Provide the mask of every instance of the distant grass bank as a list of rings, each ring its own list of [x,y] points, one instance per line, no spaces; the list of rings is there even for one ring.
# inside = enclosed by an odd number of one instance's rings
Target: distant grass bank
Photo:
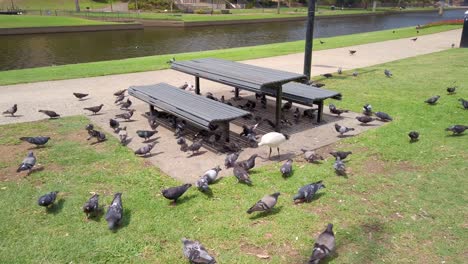
[[[278,43],[258,46],[226,49],[186,53],[161,55],[133,58],[118,60],[64,65],[17,70],[4,71],[0,72],[0,85],[16,84],[21,83],[89,77],[156,70],[169,68],[167,61],[174,56],[179,60],[185,60],[206,57],[213,57],[237,61],[251,59],[269,57],[303,52],[304,48],[304,41],[293,41],[295,42]],[[318,38],[314,42],[314,51],[350,46],[396,39],[414,37],[416,34],[414,27],[408,28],[396,29],[394,33],[390,30],[372,32],[341,36],[319,39],[326,43],[320,44]],[[442,25],[419,30],[419,35],[431,34],[460,28],[462,26],[456,25]]]
[[[75,0],[13,0],[15,1],[7,0],[0,0],[0,8],[6,9],[11,7],[13,1],[15,8],[22,9],[40,9],[44,10],[48,9],[52,10],[56,9],[65,10],[75,10]],[[87,6],[93,9],[98,8],[102,8],[110,5],[107,3],[99,2],[91,0],[79,0],[80,5],[81,9],[85,10]],[[117,0],[113,0],[114,4],[115,3],[121,2]]]
[[[0,16],[0,28],[17,28],[40,27],[46,27],[69,26],[75,26],[98,25],[105,25],[116,24],[118,23],[111,22],[99,21],[73,17],[49,16],[25,16],[21,15],[17,16],[15,15],[13,16]]]

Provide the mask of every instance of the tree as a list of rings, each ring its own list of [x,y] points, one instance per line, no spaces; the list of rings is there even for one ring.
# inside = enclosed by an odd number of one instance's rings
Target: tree
[[[75,2],[76,12],[80,12],[80,9],[79,0],[75,0]]]

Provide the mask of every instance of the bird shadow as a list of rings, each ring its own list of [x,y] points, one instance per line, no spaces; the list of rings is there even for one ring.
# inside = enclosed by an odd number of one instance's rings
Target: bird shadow
[[[335,251],[333,252],[326,258],[319,262],[322,263],[326,264],[332,262],[337,258],[338,258],[339,254]]]
[[[89,221],[100,222],[104,214],[104,206],[101,207],[100,206],[95,214],[91,214],[89,218],[86,219],[86,221]]]
[[[163,152],[155,152],[157,153],[152,153],[149,155],[140,156],[143,158],[149,158],[165,153]]]
[[[311,203],[317,200],[322,196],[326,194],[325,192],[319,192],[321,193],[316,193],[312,198],[310,202],[305,201],[305,199],[297,200],[294,201],[294,204],[301,204],[305,203],[303,204]]]
[[[142,142],[143,143],[151,143],[158,140],[160,137],[158,137],[154,138],[148,139]]]
[[[79,101],[86,101],[90,99],[91,98],[84,98],[82,99],[77,100]]]
[[[192,155],[187,156],[187,158],[190,158],[202,155],[208,152],[206,151],[200,151],[198,152],[190,154]]]
[[[46,212],[49,214],[51,214],[55,215],[61,212],[63,208],[65,201],[64,199],[59,199],[56,203],[52,204],[52,206],[46,208]]]
[[[185,203],[191,200],[198,195],[193,194],[191,195],[186,195],[176,200],[178,201],[174,203],[170,203],[174,205],[172,206],[176,206],[176,205]]]
[[[40,166],[42,167],[36,167],[32,169],[30,173],[27,174],[27,176],[31,175],[33,173],[39,172],[44,170],[45,169],[44,166]]]
[[[124,120],[121,122],[129,123],[137,121],[138,120],[131,119],[127,119],[129,120]]]
[[[463,134],[448,134],[450,135],[446,135],[446,137],[455,138],[463,137],[465,135]]]
[[[341,173],[335,172],[336,175],[344,178],[348,179],[348,173],[344,172],[345,173]]]
[[[23,117],[23,115],[5,115],[3,116],[8,118],[9,116],[10,118],[17,117]]]
[[[28,150],[37,150],[42,149],[48,147],[44,145],[41,146],[36,146],[28,148]]]
[[[359,125],[364,127],[368,127],[379,126],[378,124],[370,124],[360,123]]]
[[[420,140],[411,140],[409,141],[411,144],[416,143]]]
[[[127,138],[122,144],[123,146],[127,146],[130,142],[131,144],[131,141],[134,139],[132,138]]]
[[[338,135],[339,138],[347,138],[352,137],[355,135]]]
[[[119,229],[122,228],[126,227],[130,224],[132,216],[132,210],[127,208],[125,208],[123,213],[123,217],[120,227],[119,225]]]
[[[94,114],[95,113],[87,115],[90,116],[97,116],[105,114],[103,113],[98,113]]]
[[[201,193],[209,198],[212,198],[213,196],[213,192],[211,188],[207,188],[209,189],[205,191],[200,191]]]
[[[294,170],[288,175],[282,175],[282,177],[285,181],[286,180],[294,176],[295,171]]]
[[[249,219],[252,220],[254,220],[265,217],[275,215],[281,212],[283,206],[277,206],[279,207],[275,207],[269,211],[266,212],[262,212],[250,217]]]
[[[102,140],[100,140],[90,143],[90,145],[94,145],[102,143],[108,140],[106,139]]]

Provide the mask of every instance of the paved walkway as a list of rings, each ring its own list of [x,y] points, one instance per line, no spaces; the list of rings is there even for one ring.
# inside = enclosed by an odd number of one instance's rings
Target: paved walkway
[[[103,114],[91,118],[107,130],[108,118],[121,111],[113,104],[113,92],[127,88],[132,85],[145,85],[160,82],[165,82],[178,86],[186,82],[193,82],[193,77],[171,70],[144,72],[67,80],[42,82],[36,83],[1,86],[0,111],[4,111],[14,103],[18,104],[18,112],[21,116],[16,118],[0,116],[0,124],[31,121],[43,119],[44,115],[36,111],[40,109],[48,109],[56,111],[63,116],[85,114],[82,108],[104,103]],[[365,67],[410,57],[431,53],[451,48],[452,43],[459,43],[461,30],[455,30],[429,35],[419,36],[416,42],[406,39],[395,40],[314,52],[312,72],[315,75],[336,71],[339,66],[346,70]],[[166,153],[149,158],[160,168],[174,177],[186,181],[192,181],[207,169],[223,163],[224,155],[218,155],[208,152],[198,157],[192,157],[188,163],[186,156],[180,153],[170,131],[160,127],[158,136],[162,137],[156,147],[157,151]],[[284,153],[297,153],[300,147],[318,148],[332,143],[337,140],[333,127],[336,118],[325,114],[325,122],[312,130],[305,130],[294,134],[295,140],[288,144]],[[244,61],[250,64],[301,73],[303,65],[303,53]],[[134,107],[139,112],[135,114],[137,122],[128,123],[129,133],[133,135],[135,130],[148,128],[140,114],[147,110],[147,106],[134,98]],[[203,93],[210,91],[219,97],[222,93],[230,98],[232,88],[201,79],[201,88]],[[345,114],[339,123],[356,128],[356,134],[371,128],[356,126],[355,113]],[[90,93],[90,98],[85,101],[79,101],[71,94],[75,92]],[[260,152],[264,157],[268,148],[262,148],[245,151],[240,159],[246,158],[250,153]],[[140,140],[135,138],[129,147],[136,148],[141,146]],[[357,51],[356,55],[350,56],[348,52],[349,48]],[[232,130],[239,131],[235,126]],[[245,96],[250,94],[244,91]]]

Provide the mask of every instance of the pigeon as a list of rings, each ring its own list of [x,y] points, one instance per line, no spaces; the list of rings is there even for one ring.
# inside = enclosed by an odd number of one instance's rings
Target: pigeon
[[[459,100],[461,103],[464,109],[468,109],[468,101],[463,99],[464,98],[460,98]]]
[[[176,61],[175,57],[172,58],[168,61],[165,63],[171,64]]]
[[[337,71],[337,73],[341,75],[342,73],[342,69],[340,66]]]
[[[429,104],[432,105],[436,104],[440,97],[439,95],[435,96],[434,96],[424,101],[424,102]]]
[[[455,47],[455,43],[452,43],[451,46],[451,48],[454,48]]]
[[[151,150],[153,149],[156,144],[156,142],[152,142],[152,143],[146,145],[142,147],[141,147],[134,152],[135,155],[146,156],[147,154],[151,154]]]
[[[299,108],[296,107],[296,108],[293,114],[293,117],[296,124],[299,123],[301,114]]]
[[[120,90],[114,93],[113,95],[115,96],[119,96],[124,95],[127,90],[128,89],[122,89],[124,90]]]
[[[123,101],[125,97],[125,96],[126,95],[122,94],[118,96],[114,102],[114,104],[121,104],[122,101],[123,103]]]
[[[9,115],[14,116],[17,111],[18,107],[17,109],[17,104],[14,104],[13,106],[2,113],[4,115]]]
[[[266,195],[254,205],[249,209],[247,211],[248,214],[250,214],[256,211],[263,212],[267,212],[269,211],[276,205],[278,197],[280,194],[281,193],[277,192],[270,195]]]
[[[303,116],[306,117],[307,117],[311,119],[315,118],[315,113],[316,109],[306,109],[305,111],[304,109]]]
[[[127,98],[127,101],[123,102],[121,105],[120,109],[127,109],[127,111],[132,104],[132,101],[131,100]]]
[[[285,142],[289,139],[288,135],[276,132],[270,132],[264,135],[263,135],[258,145],[259,146],[265,145],[269,147],[270,149],[268,158],[270,158],[271,157],[272,147],[276,147],[278,152],[278,156],[280,156],[279,149],[279,145],[280,145]]]
[[[176,203],[177,199],[183,195],[192,185],[193,184],[185,184],[180,186],[168,188],[163,190],[162,193],[162,194],[166,199],[173,200],[174,203]]]
[[[309,162],[318,162],[318,160],[324,160],[324,158],[316,153],[316,152],[311,150],[301,149],[301,150],[304,154],[304,159]]]
[[[21,137],[20,140],[25,141],[32,144],[36,145],[36,147],[45,145],[48,141],[49,141],[50,137],[43,136],[40,136],[36,137]]]
[[[80,100],[81,100],[89,95],[90,94],[79,93],[75,93],[74,91],[73,95]]]
[[[39,110],[38,112],[44,113],[45,114],[51,118],[51,119],[54,118],[59,118],[60,116],[60,115],[53,111],[49,110]]]
[[[95,130],[94,131],[94,126],[92,124],[88,124],[86,127],[86,129],[88,132],[89,137],[86,139],[89,140],[94,137],[96,138],[98,142],[101,142],[105,140],[106,138],[105,134],[99,131]]]
[[[394,120],[391,118],[393,117],[390,117],[387,113],[381,112],[376,112],[375,114],[380,120],[385,122],[390,121]]]
[[[351,74],[355,77],[359,76],[358,75],[358,72],[356,71],[355,71]]]
[[[447,90],[448,94],[454,94],[456,92],[456,88],[458,87],[454,86],[450,86],[452,87],[447,87]]]
[[[320,44],[324,44],[325,42],[321,40],[319,40]]]
[[[205,192],[209,190],[208,176],[203,176],[198,180],[197,181],[195,185],[201,192]]]
[[[388,69],[385,69],[384,72],[385,76],[391,78],[389,77],[393,77],[392,76],[391,70],[390,72]]]
[[[132,109],[127,112],[125,112],[121,114],[115,115],[115,118],[119,118],[127,120],[125,121],[131,120],[131,118],[133,114],[135,111],[136,110]]]
[[[128,134],[126,130],[126,127],[122,127],[124,128],[120,129],[118,134],[119,138],[121,144],[124,145],[127,143]]]
[[[248,159],[243,161],[237,162],[237,165],[242,167],[247,171],[248,171],[255,167],[255,159],[259,156],[256,154],[252,154]]]
[[[245,184],[251,185],[252,183],[250,179],[249,175],[246,169],[243,168],[243,167],[236,164],[235,166],[234,164],[233,171],[234,175],[238,180],[238,182],[247,183]]]
[[[448,128],[446,128],[446,131],[452,131],[453,133],[453,135],[459,135],[463,133],[467,128],[468,130],[468,126],[460,125],[454,125]]]
[[[224,164],[226,169],[233,167],[235,164],[235,163],[239,156],[239,152],[235,152],[227,155],[225,159],[225,163]]]
[[[341,176],[345,176],[346,174],[346,168],[344,162],[338,157],[337,157],[333,166],[337,175]]]
[[[418,39],[417,36],[416,38],[415,38],[410,39],[414,42]]]
[[[324,85],[325,87],[325,84],[313,81],[314,80],[309,80],[307,83],[308,85],[313,86],[319,88],[323,87]]]
[[[281,172],[283,177],[287,177],[291,175],[293,169],[292,166],[293,160],[291,159],[289,159],[281,166],[280,171]]]
[[[363,107],[363,114],[367,116],[371,116],[372,114],[372,106],[369,104],[365,104]]]
[[[352,155],[352,152],[350,151],[337,151],[333,152],[328,153],[337,159],[340,158],[342,160],[346,159],[351,153]]]
[[[242,125],[243,130],[240,134],[241,138],[243,136],[248,136],[250,134],[256,135],[256,132],[255,131],[259,124],[259,123],[256,124],[252,126],[243,125],[243,127]]]
[[[189,263],[200,264],[215,264],[217,263],[215,259],[210,255],[209,254],[200,242],[196,240],[191,240],[184,238],[182,238],[184,256],[191,262]]]
[[[292,103],[293,102],[289,101],[287,102],[282,106],[281,110],[284,111],[289,111],[292,107]]]
[[[99,196],[98,194],[94,194],[84,205],[82,209],[83,209],[83,211],[86,215],[88,220],[91,214],[96,215],[98,214],[99,208],[98,204]]]
[[[203,176],[206,176],[208,181],[208,184],[211,184],[215,182],[218,176],[218,173],[222,170],[219,165],[205,172]]]
[[[189,86],[187,82],[186,81],[185,83],[177,88],[184,90]]]
[[[22,162],[18,168],[17,170],[18,174],[19,172],[28,170],[28,175],[32,172],[32,168],[33,168],[36,162],[36,158],[31,150],[26,157]]]
[[[95,115],[101,110],[104,105],[102,104],[98,105],[100,106],[96,106],[84,108],[82,109],[87,110],[93,113],[93,115]]]
[[[152,130],[156,130],[156,129],[159,125],[159,123],[157,121],[154,117],[150,117],[149,119],[148,117],[148,123],[150,127]]]
[[[188,146],[184,137],[181,137],[177,139],[177,144],[181,146],[180,149],[181,151],[186,152],[188,147]]]
[[[116,229],[121,223],[123,216],[123,211],[122,198],[121,200],[122,193],[115,193],[113,200],[107,211],[105,218],[108,224],[108,228],[112,230]]]
[[[349,54],[352,55],[353,55],[358,51],[354,50],[349,50]]]
[[[333,104],[329,104],[329,109],[332,114],[335,114],[339,116],[343,113],[349,112],[349,110],[335,108],[337,107]]]
[[[332,228],[333,230],[333,224],[328,224],[326,230],[322,232],[316,240],[312,253],[312,255],[309,260],[307,264],[317,264],[323,259],[327,257],[330,253],[334,251],[335,247],[335,238]]]
[[[408,135],[410,138],[410,142],[413,142],[418,141],[419,135],[420,134],[416,131],[411,131],[411,133],[410,131]]]
[[[56,199],[58,192],[59,191],[56,191],[45,194],[38,199],[38,205],[41,206],[48,207],[54,203]]]
[[[328,79],[329,78],[333,77],[334,76],[330,73],[326,73],[321,75]]]
[[[341,126],[336,123],[335,124],[335,128],[336,132],[340,133],[341,136],[346,133],[350,131],[354,131],[355,130],[354,128],[350,128],[343,126]]]
[[[120,126],[120,124],[117,120],[113,119],[110,119],[109,122],[110,127],[115,131],[113,132],[117,132]]]
[[[298,190],[298,192],[293,198],[294,201],[311,202],[313,198],[313,197],[317,191],[323,188],[326,188],[322,181],[318,181],[318,182],[311,183],[303,186]]]
[[[266,109],[267,105],[267,99],[265,94],[263,94],[261,98],[261,102],[260,100],[262,107],[262,108]]]
[[[159,131],[143,130],[137,130],[136,132],[139,137],[145,139],[145,141],[152,137],[152,136],[158,132]]]
[[[371,122],[375,120],[375,118],[370,117],[372,116],[363,115],[365,116],[360,116],[356,117],[357,120],[363,124],[366,124]]]
[[[192,151],[192,154],[190,155],[194,155],[195,153],[199,153],[199,151],[203,144],[203,139],[201,139],[199,140],[194,142],[189,146],[187,147],[187,151]]]

